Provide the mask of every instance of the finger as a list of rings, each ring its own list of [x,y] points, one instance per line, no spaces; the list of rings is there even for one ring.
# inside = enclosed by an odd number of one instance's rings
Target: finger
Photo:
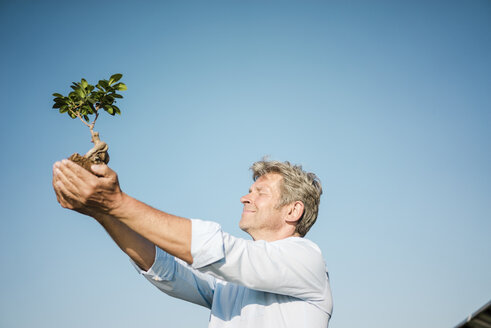
[[[95,175],[99,177],[106,177],[106,178],[115,173],[114,172],[114,171],[104,164],[94,164],[96,165],[92,165],[91,168]]]
[[[80,204],[81,192],[83,185],[84,181],[80,179],[70,170],[65,167],[63,161],[55,163],[53,170],[53,185],[55,188],[55,192],[63,196],[63,199],[67,202],[75,204]]]
[[[88,172],[83,168],[69,160],[64,160],[60,162],[60,163],[58,168],[63,175],[75,186],[84,186],[89,184],[90,180],[96,178]]]
[[[62,165],[63,165],[71,171],[78,177],[83,180],[87,181],[94,178],[94,175],[92,174],[87,170],[81,166],[70,160],[66,159],[65,159],[63,160],[62,161]]]
[[[59,179],[55,179],[53,185],[57,199],[61,206],[65,208],[73,209],[73,207],[68,199],[70,198],[65,195],[69,195],[70,193],[63,185]]]
[[[59,190],[57,186],[55,186],[55,192],[57,200],[62,207],[65,208],[72,209],[72,207],[68,201],[65,198]]]
[[[58,202],[61,204],[62,204],[62,200],[60,197],[58,188],[56,185],[56,184],[58,180],[57,176],[58,174],[58,168],[57,170],[56,165],[57,164],[53,165],[53,173],[52,184],[54,192]]]
[[[61,162],[55,162],[52,169],[53,170],[52,179],[52,185],[55,191],[55,193],[58,193],[59,189],[56,185],[59,180],[60,182],[60,175],[62,174],[60,170],[61,164]],[[58,197],[58,194],[57,195]]]
[[[55,162],[53,165],[52,170],[52,183],[54,187],[56,176],[58,174],[57,172],[59,169],[58,168],[60,164],[59,162]]]
[[[71,198],[74,199],[79,199],[80,195],[81,195],[80,190],[80,185],[77,185],[72,181],[77,179],[77,177],[71,179],[65,175],[64,171],[57,170],[56,173],[55,183],[63,187],[62,191],[66,191],[65,194]]]

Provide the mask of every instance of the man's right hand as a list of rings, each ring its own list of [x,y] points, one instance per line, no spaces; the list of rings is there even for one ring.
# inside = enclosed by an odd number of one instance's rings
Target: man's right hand
[[[92,174],[80,166],[67,159],[57,162],[53,166],[53,185],[58,201],[62,207],[74,210],[80,213],[94,217],[99,217],[103,215],[109,215],[120,206],[123,200],[123,193],[120,188],[117,174],[106,165],[102,164],[98,165],[93,165],[92,169],[96,175]]]

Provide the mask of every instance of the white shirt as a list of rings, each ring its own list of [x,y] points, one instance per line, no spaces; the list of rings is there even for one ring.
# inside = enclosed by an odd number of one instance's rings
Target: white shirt
[[[151,268],[145,272],[135,266],[151,283],[167,294],[211,309],[209,328],[224,327],[230,328],[247,327],[256,328],[265,327],[326,328],[332,313],[332,300],[329,280],[321,251],[315,243],[301,237],[292,237],[272,242],[247,240],[234,237],[222,231],[220,225],[210,221],[192,220],[192,239],[191,252],[194,264],[190,265],[157,248],[155,260]]]

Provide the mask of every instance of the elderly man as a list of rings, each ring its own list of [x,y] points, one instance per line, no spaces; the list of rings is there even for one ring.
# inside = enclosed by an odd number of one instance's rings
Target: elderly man
[[[246,240],[234,237],[223,231],[217,223],[183,218],[157,210],[129,196],[121,191],[116,173],[104,164],[93,166],[94,175],[70,161],[64,160],[53,165],[53,185],[60,205],[93,217],[102,225],[118,245],[131,259],[137,269],[153,284],[168,295],[204,306],[212,310],[208,327],[303,327],[307,328],[327,327],[332,311],[332,301],[329,281],[321,251],[313,242],[303,238],[316,220],[322,189],[317,177],[288,162],[260,161],[253,164],[253,183],[248,194],[240,198],[244,206],[239,226],[254,239]]]

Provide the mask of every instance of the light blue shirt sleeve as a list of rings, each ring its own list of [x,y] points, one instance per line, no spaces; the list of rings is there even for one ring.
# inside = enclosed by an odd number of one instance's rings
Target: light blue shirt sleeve
[[[191,253],[193,257],[192,267],[202,272],[223,280],[241,285],[251,289],[261,291],[290,296],[304,300],[315,305],[330,315],[332,311],[332,301],[330,288],[325,265],[321,252],[317,245],[306,239],[298,237],[292,237],[272,242],[247,240],[234,237],[222,231],[221,227],[217,223],[199,220],[192,220],[192,236]]]
[[[185,300],[209,308],[212,306],[213,296],[216,284],[215,278],[210,275],[202,273],[188,265],[186,262],[174,257],[157,247],[156,248],[156,254],[154,262],[151,268],[147,271],[141,270],[135,262],[131,261],[138,272],[144,275],[145,278],[159,289],[170,296]]]

